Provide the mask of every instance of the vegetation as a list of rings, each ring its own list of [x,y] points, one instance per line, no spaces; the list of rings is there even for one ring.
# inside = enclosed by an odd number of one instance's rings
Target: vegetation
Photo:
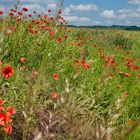
[[[136,31],[140,31],[140,27],[138,26],[125,26],[119,25],[105,26],[100,25],[88,26],[79,26],[73,25],[69,25],[69,27],[73,27],[82,28],[97,29],[95,28],[102,29],[116,29],[123,30]]]
[[[34,18],[35,15],[30,14],[27,8],[23,8],[21,12],[12,8],[7,17],[3,17],[3,11],[0,11],[0,16],[1,20],[0,25],[0,96],[0,139],[11,140],[43,140],[100,140],[138,140],[140,127],[140,86],[139,82],[140,78],[140,52],[139,48],[140,42],[140,33],[135,31],[131,32],[122,30],[117,30],[111,29],[107,30],[103,29],[91,29],[66,27],[67,23],[62,17],[62,13],[59,9],[59,14],[56,19],[48,15],[40,16]],[[51,9],[47,11],[51,14]],[[6,123],[10,123],[10,126]],[[25,16],[29,18],[24,18]]]

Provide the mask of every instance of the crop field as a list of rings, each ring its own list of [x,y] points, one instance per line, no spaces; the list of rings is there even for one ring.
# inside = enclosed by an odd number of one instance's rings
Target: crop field
[[[95,29],[77,28],[69,27],[63,18],[61,10],[56,18],[48,15],[41,16],[35,14],[33,16],[27,8],[23,8],[22,11],[17,11],[13,8],[5,17],[3,11],[0,11],[0,140],[140,140],[140,52],[140,31],[129,31],[114,29]]]

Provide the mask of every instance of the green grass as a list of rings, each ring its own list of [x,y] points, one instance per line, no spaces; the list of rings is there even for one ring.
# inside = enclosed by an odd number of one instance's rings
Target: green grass
[[[137,127],[135,131],[133,132],[132,133],[128,138],[128,140],[139,140],[140,135],[139,131],[140,133],[140,127]]]
[[[40,18],[39,24],[32,23],[30,20],[23,20],[19,22],[12,18],[6,18],[0,25],[0,61],[4,61],[0,68],[1,72],[5,66],[11,65],[14,69],[14,73],[11,78],[4,78],[0,73],[0,97],[9,105],[13,106],[16,110],[13,120],[13,131],[11,135],[5,136],[1,125],[0,136],[10,140],[23,139],[32,139],[40,133],[42,133],[42,138],[47,139],[51,137],[54,139],[78,140],[85,139],[92,140],[96,138],[97,140],[114,139],[119,140],[123,135],[135,122],[140,115],[140,87],[138,74],[140,74],[140,68],[134,68],[134,72],[130,69],[136,66],[139,66],[140,60],[139,56],[140,52],[139,47],[140,43],[139,32],[135,32],[119,30],[85,29],[77,29],[64,26],[54,26],[54,22],[48,20],[50,24],[51,31],[46,31],[47,26],[42,30],[39,25],[46,25]],[[139,127],[129,133],[128,140],[139,140]],[[39,31],[33,35],[28,28],[32,24],[34,29]],[[57,73],[60,75],[57,81],[53,79],[53,73]],[[54,99],[51,95],[52,91],[58,93],[58,98]],[[89,65],[89,70],[81,64],[82,59],[86,61],[86,66]],[[126,64],[129,59],[133,60],[130,68]],[[22,56],[26,59],[23,64],[19,61]],[[10,27],[12,26],[16,27],[16,32]],[[62,41],[57,41],[58,37],[62,37]],[[40,74],[36,76],[34,73],[36,71]],[[130,77],[125,76],[125,73],[130,74]],[[132,124],[128,123],[128,119],[132,121]],[[128,92],[128,96],[124,96],[126,92]],[[106,59],[108,62],[108,67],[106,67],[107,64]],[[65,38],[66,34],[69,38]],[[119,74],[120,70],[123,74]],[[45,129],[47,125],[49,129]],[[116,69],[113,68],[117,65]]]

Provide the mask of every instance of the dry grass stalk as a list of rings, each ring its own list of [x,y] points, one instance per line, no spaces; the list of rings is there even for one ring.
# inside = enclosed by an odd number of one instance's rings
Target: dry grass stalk
[[[23,129],[24,127],[23,132],[23,140],[26,140],[28,129],[29,124],[30,120],[31,111],[32,107],[32,99],[34,91],[33,87],[35,83],[35,77],[32,75],[31,74],[29,81],[29,93],[27,94],[26,101],[26,105],[24,115],[25,121],[24,119],[24,124]]]

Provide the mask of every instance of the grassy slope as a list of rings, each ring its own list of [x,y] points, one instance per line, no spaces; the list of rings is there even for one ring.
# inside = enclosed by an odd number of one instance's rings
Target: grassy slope
[[[133,49],[135,56],[140,57],[140,39],[139,32],[134,33],[134,36],[133,36],[135,39],[134,48]],[[140,126],[138,126],[134,132],[133,130],[133,132],[128,138],[128,140],[139,140],[140,136]]]
[[[139,37],[140,32],[132,32],[117,30],[95,30],[79,29],[60,27],[54,28],[54,26],[50,27],[53,30],[49,31],[38,28],[44,23],[36,24],[38,25],[33,24],[35,29],[40,31],[36,34],[31,34],[28,29],[29,21],[25,22],[23,21],[18,24],[14,21],[10,22],[7,21],[3,28],[0,23],[0,27],[2,28],[1,34],[2,43],[1,41],[0,60],[4,60],[4,64],[0,68],[9,65],[13,66],[14,70],[14,74],[12,78],[8,79],[4,79],[0,74],[0,84],[4,89],[1,88],[1,97],[8,102],[6,103],[12,105],[16,108],[17,112],[15,116],[15,123],[13,119],[16,134],[19,127],[19,123],[24,123],[24,118],[22,114],[23,111],[32,118],[30,122],[31,126],[35,122],[36,114],[40,110],[44,111],[49,110],[58,114],[68,123],[64,125],[64,129],[68,128],[68,135],[60,129],[55,132],[60,140],[62,136],[66,139],[81,139],[82,137],[85,139],[93,139],[96,135],[99,129],[102,137],[103,134],[109,139],[110,133],[114,139],[118,139],[119,135],[129,127],[133,124],[128,124],[128,120],[130,119],[134,122],[140,115],[140,104],[139,106],[140,98],[139,99],[140,90],[139,79],[137,69],[133,73],[126,65],[126,59],[138,57],[138,59],[132,63],[138,66],[140,61],[139,56]],[[112,65],[110,68],[105,68],[107,56],[109,56],[114,59],[117,65],[117,69],[115,71]],[[116,38],[119,38],[118,34],[124,35],[124,38],[128,38],[126,43],[123,39],[121,43],[116,42]],[[34,71],[38,71],[40,73],[34,81],[31,81],[30,78]],[[57,101],[51,98],[51,92],[57,92],[60,98]],[[87,64],[91,67],[87,71],[81,64],[82,59],[85,59]],[[134,39],[134,48],[132,48],[133,52],[129,54],[126,52],[130,49],[127,48]],[[59,80],[55,81],[51,75],[55,73],[60,74]],[[118,74],[121,70],[124,73],[129,73],[131,77],[122,76]],[[136,132],[130,139],[139,138],[138,135],[139,128]],[[118,49],[121,47],[115,45],[120,44],[124,41],[124,49]],[[26,58],[26,60],[23,64],[18,60],[22,57]],[[16,33],[10,28],[11,24],[16,28]],[[61,36],[63,41],[59,42],[57,40]],[[125,97],[124,92],[128,92],[129,96]],[[16,135],[10,136],[14,139],[19,136]],[[78,59],[79,63],[74,63],[75,59]],[[23,70],[23,66],[26,66],[26,70]],[[100,56],[106,57],[101,60]],[[60,122],[58,119],[59,125],[63,126]],[[69,36],[67,40],[65,34]],[[95,43],[97,47],[93,47]],[[29,110],[25,109],[29,106]],[[107,131],[107,135],[103,133]]]

